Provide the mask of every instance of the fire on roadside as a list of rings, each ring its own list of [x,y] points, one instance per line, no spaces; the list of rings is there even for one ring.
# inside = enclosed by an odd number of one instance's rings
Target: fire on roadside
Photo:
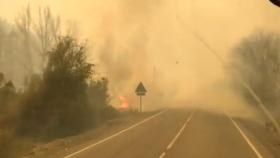
[[[129,110],[129,106],[128,99],[127,98],[123,96],[120,96],[118,97],[121,103],[118,108],[119,111],[125,111]]]

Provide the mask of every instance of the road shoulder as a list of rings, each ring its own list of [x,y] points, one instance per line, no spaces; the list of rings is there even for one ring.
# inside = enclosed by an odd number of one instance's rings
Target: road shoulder
[[[271,158],[269,157],[276,158],[280,157],[280,138],[278,134],[273,130],[265,126],[264,123],[259,122],[251,120],[239,118],[235,118],[236,122],[239,124],[246,134],[253,142],[262,153],[264,153],[264,157],[267,158]]]
[[[46,144],[39,144],[34,148],[23,156],[23,158],[59,158],[63,157],[68,154],[76,151],[108,137],[141,121],[159,112],[160,111],[153,111],[155,112],[137,113],[131,114],[127,114],[119,118],[109,121],[106,123],[94,129],[88,131],[84,133],[74,136],[64,138],[55,140]]]

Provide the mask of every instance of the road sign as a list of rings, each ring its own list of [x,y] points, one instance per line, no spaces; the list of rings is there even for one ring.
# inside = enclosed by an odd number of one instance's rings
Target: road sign
[[[144,86],[142,82],[140,82],[137,87],[135,91],[138,97],[139,95],[140,98],[139,111],[142,112],[142,96],[144,96],[147,92],[147,91]]]
[[[280,0],[270,0],[270,2],[271,2],[279,7],[280,7]]]
[[[145,95],[147,91],[144,86],[142,82],[140,82],[137,87],[135,91],[138,96],[144,96]]]

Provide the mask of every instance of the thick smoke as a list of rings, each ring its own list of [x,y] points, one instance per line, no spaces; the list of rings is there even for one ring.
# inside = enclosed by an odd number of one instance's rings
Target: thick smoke
[[[89,38],[92,46],[92,60],[98,62],[99,75],[109,77],[112,102],[115,105],[120,105],[118,96],[125,96],[133,107],[138,106],[138,97],[133,93],[137,85],[142,80],[149,92],[144,99],[144,105],[146,110],[167,106],[202,106],[213,109],[225,110],[229,109],[241,114],[240,110],[248,108],[245,101],[228,83],[229,77],[226,69],[204,45],[192,35],[193,31],[201,35],[210,46],[217,51],[226,64],[230,61],[229,52],[236,43],[256,29],[262,29],[270,31],[279,31],[279,23],[280,14],[278,9],[265,0],[250,0],[246,1],[238,0],[226,1],[228,0],[211,1],[177,0],[173,1],[161,0],[144,0],[140,1],[126,0],[87,0],[83,1],[67,0],[67,6],[64,5],[65,1],[31,1],[31,4],[47,4],[63,18],[73,19],[78,23],[83,37]],[[12,11],[4,11],[3,15],[11,16]],[[182,25],[178,20],[179,16],[186,25]]]

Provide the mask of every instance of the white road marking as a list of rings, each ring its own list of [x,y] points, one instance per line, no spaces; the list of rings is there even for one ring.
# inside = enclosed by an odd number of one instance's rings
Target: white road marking
[[[251,148],[254,152],[258,158],[264,158],[261,154],[257,149],[246,135],[235,121],[227,114],[226,114],[227,116],[231,121],[234,125],[245,140],[247,143]]]
[[[160,158],[164,158],[166,154],[164,151],[159,157]]]
[[[167,111],[169,110],[164,110],[162,111],[157,113],[152,116],[145,119],[144,120],[137,123],[129,127],[114,134],[104,139],[99,141],[84,148],[80,150],[66,156],[63,158],[70,158],[78,154],[87,150],[96,146],[116,137],[121,134],[123,134],[123,133],[128,131],[146,122],[158,116]]]
[[[169,144],[166,149],[169,150],[171,147],[172,149],[172,147],[176,141],[182,133],[184,130],[187,124],[189,123],[193,116],[195,112],[196,111],[192,112],[191,116],[188,118],[182,127],[177,134]]]

